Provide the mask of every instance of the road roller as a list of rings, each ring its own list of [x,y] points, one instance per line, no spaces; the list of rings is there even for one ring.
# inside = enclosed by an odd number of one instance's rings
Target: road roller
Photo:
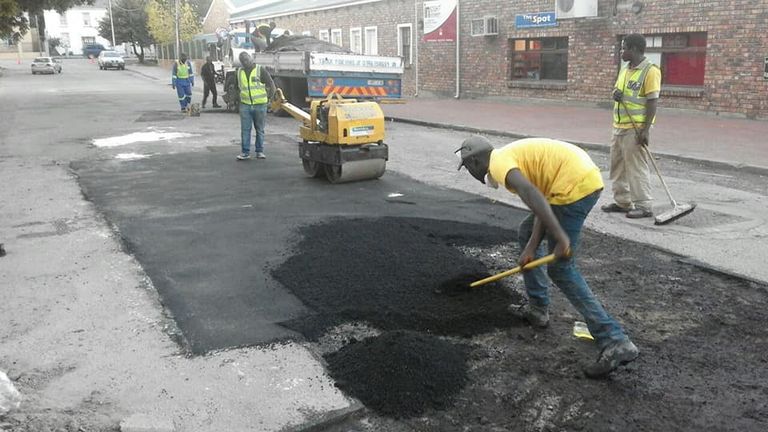
[[[272,111],[282,109],[301,122],[299,134],[302,140],[299,146],[299,154],[305,171],[309,176],[319,178],[325,177],[330,183],[340,183],[380,178],[383,174],[388,156],[388,147],[384,142],[384,114],[377,102],[369,101],[359,101],[355,99],[346,99],[334,92],[324,99],[311,101],[310,112],[306,112],[288,102],[281,89],[277,88],[273,97],[272,104]]]

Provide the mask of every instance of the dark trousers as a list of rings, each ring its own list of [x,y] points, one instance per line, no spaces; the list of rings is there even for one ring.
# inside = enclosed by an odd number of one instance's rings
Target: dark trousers
[[[214,106],[218,105],[217,98],[217,90],[216,85],[214,80],[204,80],[204,94],[202,102],[202,106],[204,107],[208,98],[209,93],[212,93],[213,98],[213,104]]]

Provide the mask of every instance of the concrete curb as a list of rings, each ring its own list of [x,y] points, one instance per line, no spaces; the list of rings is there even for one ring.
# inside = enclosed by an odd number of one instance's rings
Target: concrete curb
[[[747,173],[766,176],[768,173],[768,167],[757,166],[725,161],[710,160],[702,159],[670,153],[660,152],[654,152],[654,155],[663,156],[663,157],[682,162],[699,164],[711,168],[735,170]],[[517,139],[534,137],[526,134],[504,131],[482,129],[474,127],[459,125],[454,125],[410,119],[399,117],[386,116],[385,119],[390,121],[435,128],[498,136]],[[568,141],[586,149],[609,152],[609,146],[604,144],[600,144],[576,141]]]

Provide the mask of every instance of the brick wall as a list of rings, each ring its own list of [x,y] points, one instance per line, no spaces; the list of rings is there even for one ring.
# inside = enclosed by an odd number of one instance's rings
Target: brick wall
[[[763,59],[768,56],[768,2],[761,0],[644,0],[643,10],[637,14],[630,9],[633,0],[599,0],[599,18],[561,20],[556,27],[533,29],[516,29],[515,14],[554,11],[555,0],[460,0],[461,93],[463,97],[501,97],[581,102],[607,105],[618,68],[619,35],[631,33],[655,34],[689,32],[707,32],[705,84],[694,91],[664,89],[660,107],[694,109],[720,113],[737,113],[753,118],[768,118],[768,81],[763,79]],[[316,37],[320,29],[342,28],[344,46],[349,46],[349,27],[378,26],[379,55],[396,55],[397,23],[413,23],[415,38],[421,37],[422,0],[383,0],[375,3],[275,18],[278,26],[300,32],[308,29]],[[567,82],[552,83],[510,81],[510,39],[538,37],[569,37]],[[419,92],[431,92],[447,96],[455,93],[455,42],[420,42],[418,48]],[[497,16],[499,24],[499,36],[470,36],[470,21],[488,15]],[[407,69],[403,80],[405,96],[416,93],[414,68]]]

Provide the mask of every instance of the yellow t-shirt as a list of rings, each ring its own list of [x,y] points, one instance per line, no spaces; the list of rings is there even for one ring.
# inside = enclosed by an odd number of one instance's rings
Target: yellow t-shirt
[[[489,167],[489,176],[500,185],[506,185],[505,179],[509,171],[516,168],[540,191],[551,205],[568,205],[604,187],[600,171],[584,150],[570,143],[546,138],[530,138],[516,141],[491,152]],[[514,189],[508,188],[511,192],[516,193]]]

